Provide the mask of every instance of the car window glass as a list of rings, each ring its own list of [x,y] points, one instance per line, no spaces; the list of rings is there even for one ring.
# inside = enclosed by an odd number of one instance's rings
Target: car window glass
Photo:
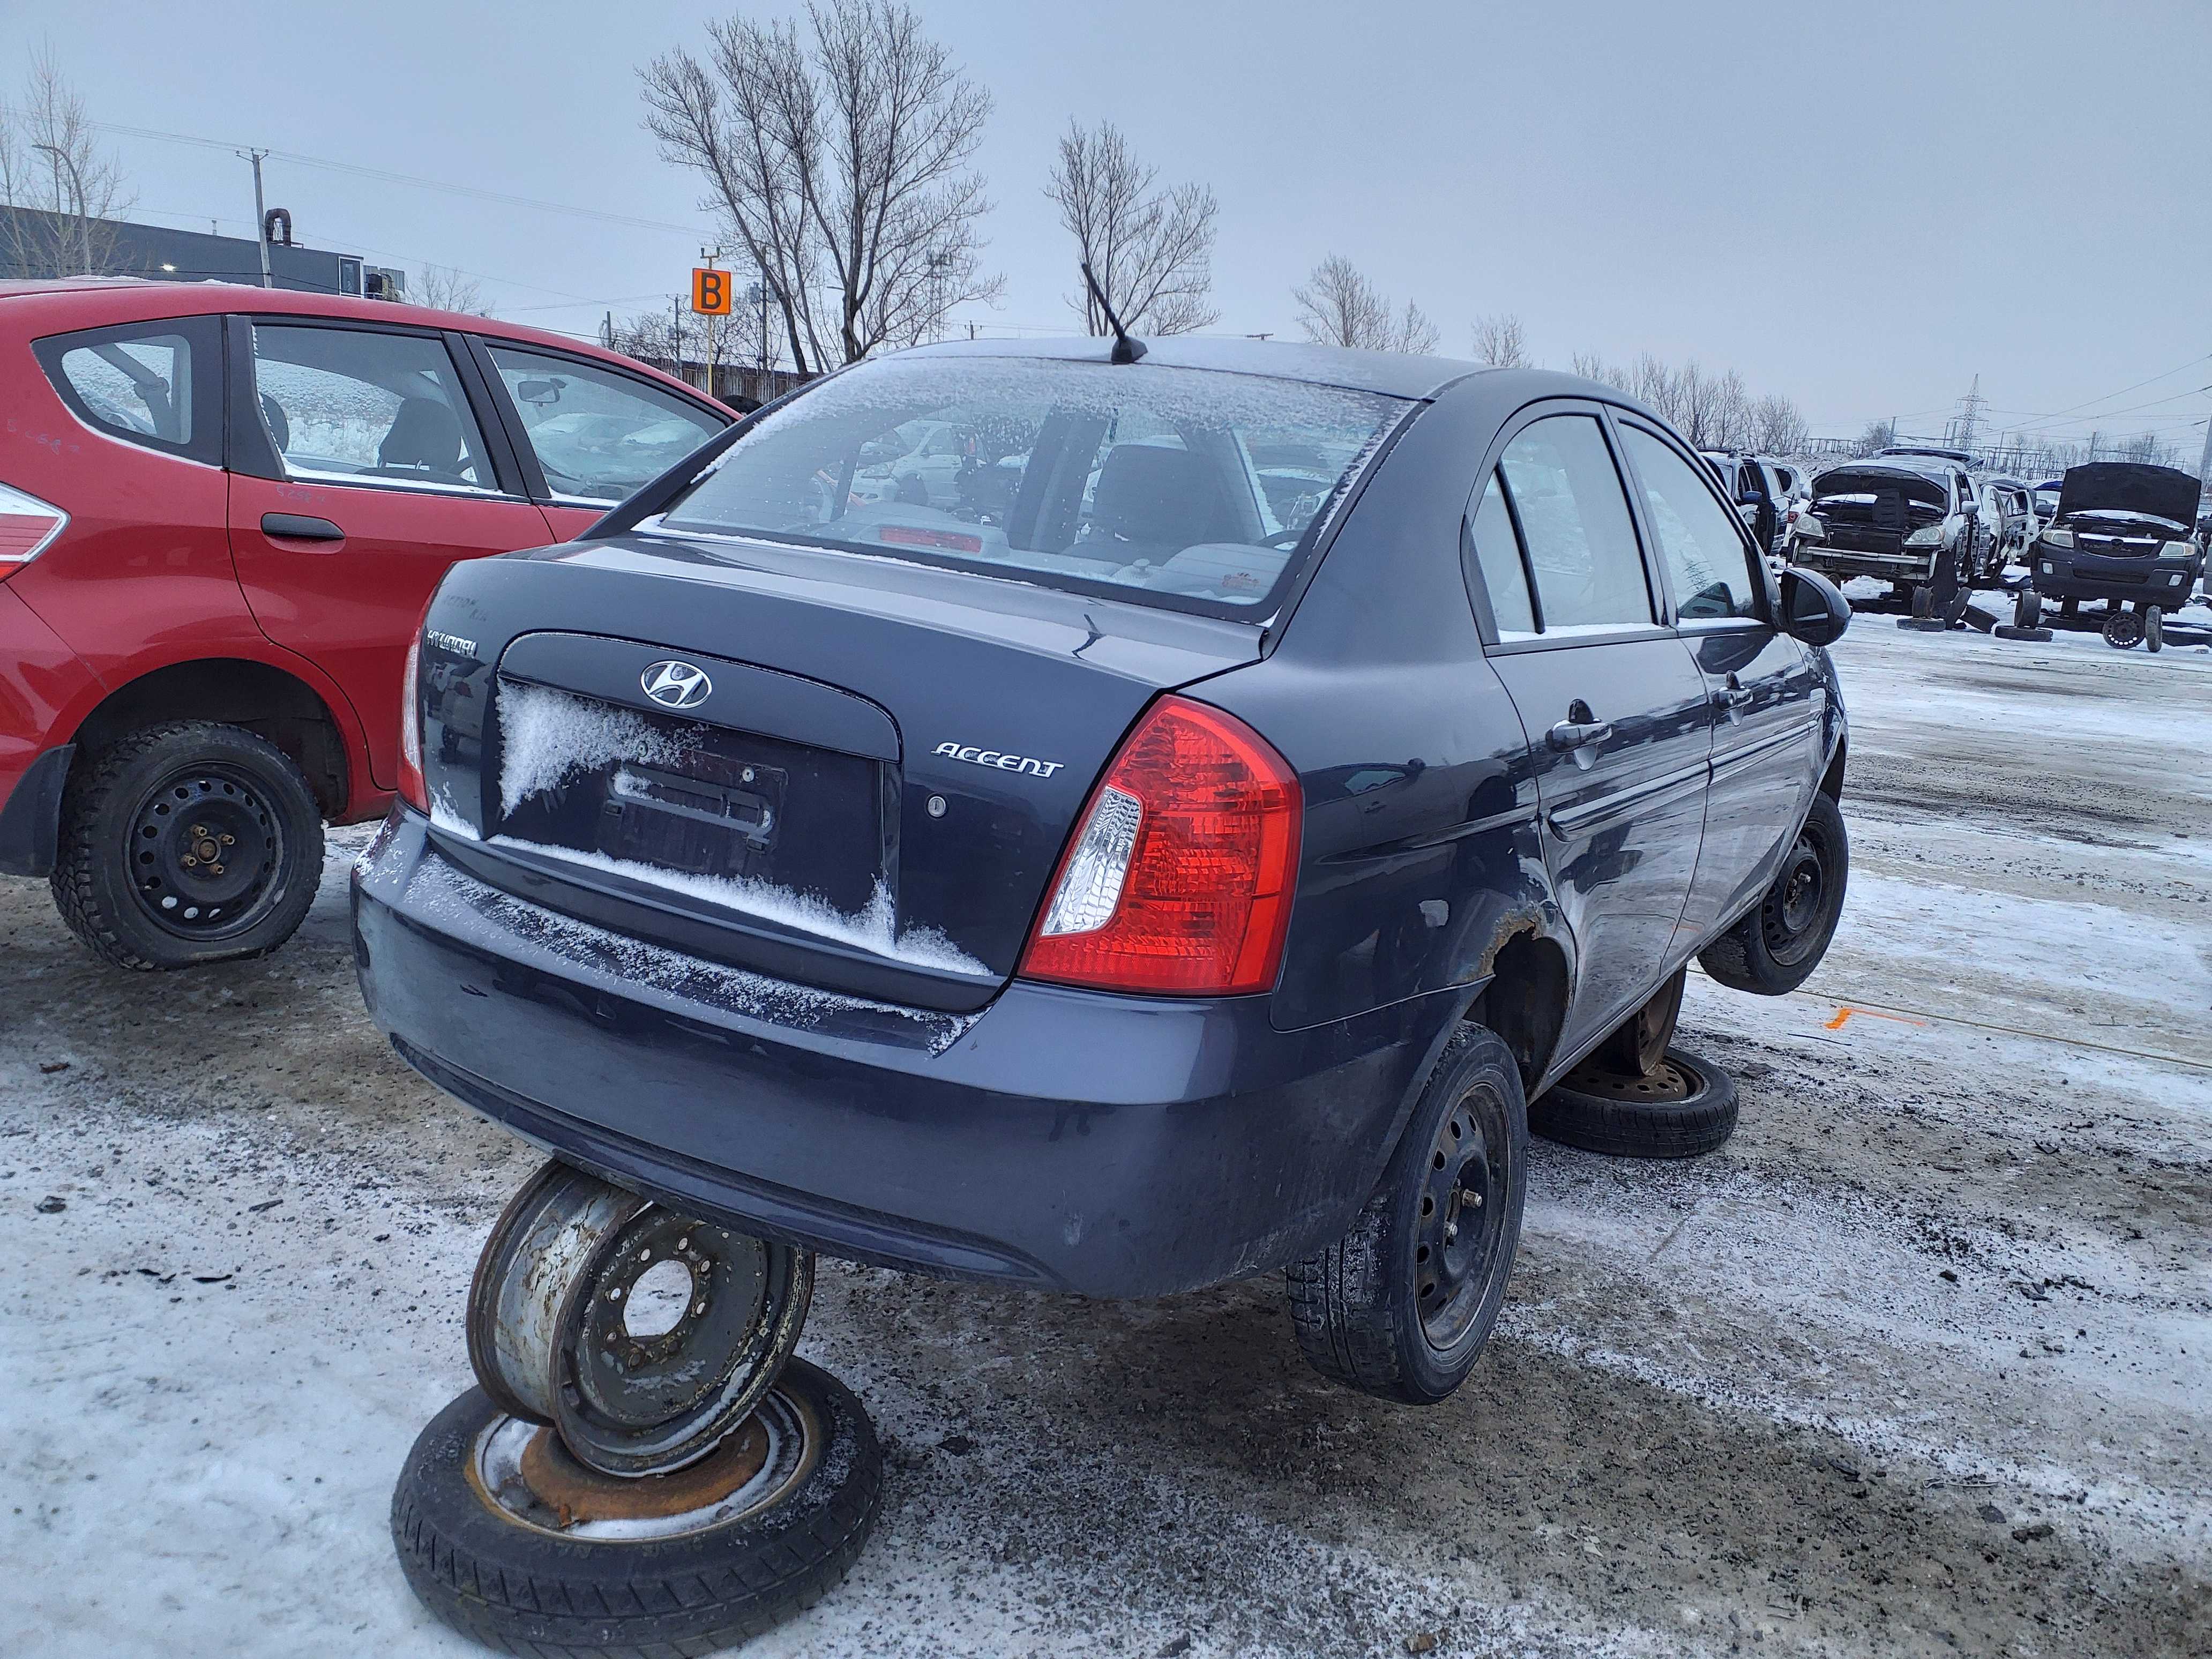
[[[59,356],[59,372],[94,421],[123,435],[155,439],[180,447],[193,441],[194,412],[191,404],[192,368],[190,342],[179,332],[151,332],[137,337],[113,337],[68,349]]]
[[[1624,422],[1620,428],[1629,459],[1641,484],[1646,516],[1674,589],[1679,617],[1686,619],[1756,616],[1755,592],[1747,554],[1735,519],[1679,454],[1653,434]]]
[[[1648,623],[1655,619],[1649,589],[1625,495],[1601,428],[1592,416],[1550,416],[1530,424],[1509,444],[1498,465],[1522,534],[1546,634],[1573,628]]]
[[[1519,543],[1496,471],[1490,474],[1477,507],[1466,527],[1480,580],[1489,599],[1493,618],[1501,639],[1533,636],[1537,628]]]
[[[1094,365],[1041,359],[914,359],[888,362],[829,380],[756,422],[665,515],[672,532],[788,537],[815,547],[953,564],[1037,582],[1224,615],[1249,614],[1285,589],[1310,535],[1407,405],[1398,400],[1334,387],[1142,363],[1102,374]]]
[[[252,328],[255,383],[259,411],[288,477],[307,480],[446,490],[495,489],[479,434],[443,342],[422,336],[256,323]]]
[[[486,342],[492,362],[514,402],[552,495],[596,502],[619,501],[673,465],[727,424],[708,411],[674,393],[624,374],[569,359]]]

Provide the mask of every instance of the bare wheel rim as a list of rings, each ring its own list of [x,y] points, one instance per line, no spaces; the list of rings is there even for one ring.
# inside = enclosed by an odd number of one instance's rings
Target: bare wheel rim
[[[1425,1340],[1438,1352],[1451,1350],[1474,1328],[1498,1270],[1507,1218],[1504,1199],[1511,1176],[1502,1103],[1487,1085],[1479,1085],[1457,1102],[1439,1127],[1423,1170],[1413,1231],[1416,1309]]]
[[[1808,823],[1800,832],[1761,906],[1761,931],[1769,952],[1780,966],[1795,966],[1817,945],[1830,901],[1832,875],[1827,840]]]
[[[129,820],[122,857],[134,899],[143,913],[165,932],[193,941],[221,940],[252,929],[270,908],[288,848],[282,818],[260,785],[244,769],[211,762],[173,769],[142,795]]]

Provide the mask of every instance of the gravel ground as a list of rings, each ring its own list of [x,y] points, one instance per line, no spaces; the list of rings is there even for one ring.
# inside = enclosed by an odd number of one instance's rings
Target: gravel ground
[[[2118,653],[2076,636],[2041,647],[1902,632],[1869,616],[1838,647],[1854,714],[1852,899],[1837,947],[1806,991],[1767,1002],[1692,979],[1684,1038],[1735,1072],[1744,1114],[1730,1146],[1690,1165],[1638,1164],[1536,1143],[1527,1232],[1500,1331],[1467,1388],[1431,1410],[1390,1407],[1326,1385],[1298,1360],[1276,1279],[1151,1304],[1086,1304],[824,1264],[805,1349],[861,1391],[888,1449],[887,1504],[877,1537],[842,1589],[751,1651],[1077,1654],[2187,1654],[2212,1652],[2212,652]],[[405,1591],[385,1529],[391,1482],[415,1432],[468,1378],[459,1310],[482,1231],[534,1159],[399,1066],[361,1013],[345,936],[344,872],[362,831],[336,836],[324,890],[301,939],[272,960],[160,979],[111,973],[67,939],[40,884],[0,879],[0,1360],[18,1380],[0,1414],[0,1553],[12,1577],[4,1649],[26,1655],[466,1653]]]

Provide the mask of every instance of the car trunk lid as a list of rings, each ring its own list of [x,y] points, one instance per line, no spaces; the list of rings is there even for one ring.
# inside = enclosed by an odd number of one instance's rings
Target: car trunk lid
[[[442,846],[480,878],[595,925],[775,977],[863,997],[936,1008],[978,1008],[1010,977],[1069,829],[1121,738],[1154,695],[1255,659],[1260,628],[923,567],[767,544],[720,545],[647,535],[457,567],[431,610],[424,654],[425,769]]]

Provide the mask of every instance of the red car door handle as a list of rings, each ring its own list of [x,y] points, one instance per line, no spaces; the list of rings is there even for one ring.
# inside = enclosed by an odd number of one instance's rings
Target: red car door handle
[[[261,520],[261,528],[266,536],[292,540],[320,541],[343,541],[346,534],[340,526],[324,518],[271,512],[264,514]]]

